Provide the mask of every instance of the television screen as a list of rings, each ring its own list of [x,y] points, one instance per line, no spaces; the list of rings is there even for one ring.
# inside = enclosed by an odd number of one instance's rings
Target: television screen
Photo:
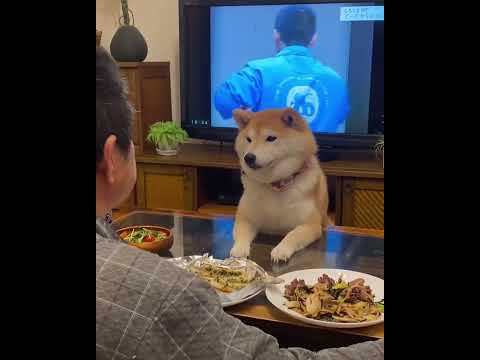
[[[187,127],[222,129],[237,128],[231,112],[238,107],[256,112],[266,109],[292,107],[302,115],[315,133],[364,135],[383,133],[383,29],[384,11],[383,2],[370,2],[258,5],[217,6],[217,1],[207,6],[188,6],[184,13],[184,65],[182,102],[187,102],[182,108],[183,124]]]

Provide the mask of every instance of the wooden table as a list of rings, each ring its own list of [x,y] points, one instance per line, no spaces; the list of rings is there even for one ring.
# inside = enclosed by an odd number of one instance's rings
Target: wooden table
[[[311,268],[335,268],[351,270],[367,273],[382,278],[384,277],[384,248],[383,231],[350,228],[332,227],[324,238],[295,254],[288,263],[274,264],[270,261],[270,251],[280,239],[279,237],[259,235],[252,246],[250,258],[274,276],[288,272]],[[318,327],[304,323],[288,316],[270,304],[264,293],[248,301],[224,310],[249,324],[257,326],[277,337],[282,346],[301,346],[316,350],[328,346],[341,346],[366,340],[374,340],[384,337],[384,324],[354,329],[338,329]],[[159,254],[160,256],[173,257],[208,253],[219,259],[227,257],[233,244],[232,232],[233,219],[229,218],[188,215],[184,213],[174,213],[143,211],[135,211],[115,219],[114,226],[121,227],[135,225],[151,225],[164,226],[173,229],[174,245],[168,253]],[[322,339],[320,344],[318,339]]]

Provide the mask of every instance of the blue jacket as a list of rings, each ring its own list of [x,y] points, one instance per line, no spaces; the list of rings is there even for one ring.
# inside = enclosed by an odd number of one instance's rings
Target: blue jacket
[[[240,71],[234,74],[226,81],[219,86],[215,93],[215,107],[224,119],[230,119],[235,108],[246,108],[256,111],[272,108],[280,108],[291,107],[298,111],[308,122],[313,132],[343,132],[346,118],[349,111],[349,104],[347,90],[344,80],[332,69],[322,64],[314,58],[308,48],[301,46],[289,46],[280,51],[275,57],[251,61]]]

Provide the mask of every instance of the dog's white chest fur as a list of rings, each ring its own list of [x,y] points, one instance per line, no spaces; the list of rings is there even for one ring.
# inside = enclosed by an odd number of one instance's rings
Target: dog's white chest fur
[[[300,176],[283,192],[275,192],[269,185],[261,184],[251,181],[247,178],[243,179],[245,190],[239,205],[239,207],[248,211],[243,211],[260,232],[275,234],[285,234],[292,230],[299,225],[306,222],[312,215],[315,211],[316,204],[315,197],[311,194],[315,189],[317,181],[317,176],[316,169],[313,169]]]

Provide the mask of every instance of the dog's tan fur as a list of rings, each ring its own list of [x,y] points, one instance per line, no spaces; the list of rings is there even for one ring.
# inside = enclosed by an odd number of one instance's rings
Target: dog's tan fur
[[[234,117],[239,127],[239,133],[236,139],[235,148],[240,160],[244,192],[239,204],[236,216],[234,230],[234,246],[231,251],[231,255],[237,257],[249,256],[251,243],[259,232],[287,235],[271,252],[272,261],[288,260],[296,252],[321,237],[328,224],[327,210],[328,206],[328,194],[325,176],[317,159],[317,147],[316,142],[307,124],[298,113],[291,109],[284,110],[268,110],[256,113],[240,110],[234,111]],[[293,182],[281,192],[275,191],[271,184],[279,180],[287,178],[299,171],[306,162],[309,166],[294,178]],[[260,168],[252,169],[245,164],[244,157],[248,152],[255,155]],[[265,141],[268,136],[276,136],[276,140],[272,142]],[[247,136],[251,141],[247,142]]]

